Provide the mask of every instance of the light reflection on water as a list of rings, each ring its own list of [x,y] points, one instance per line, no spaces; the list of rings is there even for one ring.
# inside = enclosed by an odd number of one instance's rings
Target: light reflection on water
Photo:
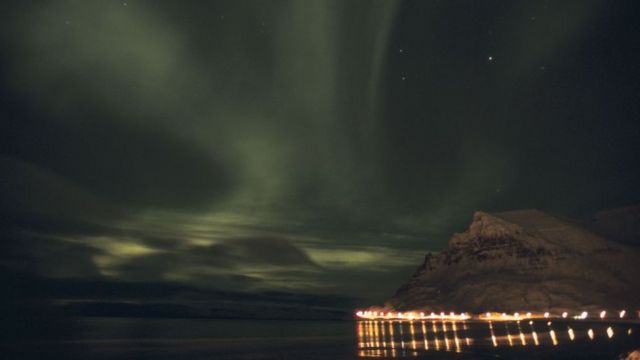
[[[633,333],[632,327],[621,324],[556,322],[540,321],[505,321],[501,322],[483,321],[418,320],[362,320],[357,322],[358,357],[409,357],[431,352],[452,352],[459,353],[480,348],[525,347],[553,347],[587,342],[606,341],[613,341],[615,337],[630,337]]]

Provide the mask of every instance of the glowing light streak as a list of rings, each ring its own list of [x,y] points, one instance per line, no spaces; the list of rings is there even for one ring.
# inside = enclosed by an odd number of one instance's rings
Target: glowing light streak
[[[377,321],[374,321],[372,327],[375,346],[376,348],[380,348],[379,337],[378,325],[379,325]]]
[[[457,327],[456,322],[453,322],[452,325],[453,332],[454,338],[455,348],[456,346],[456,352],[461,352],[461,349],[459,339],[457,333]]]
[[[388,328],[389,329],[389,333],[391,348],[391,356],[394,357],[396,356],[395,344],[395,340],[392,323],[394,322],[390,320]]]
[[[442,321],[442,327],[444,339],[445,345],[446,350],[448,351],[450,350],[449,337],[448,339],[447,329],[445,321]]]
[[[558,344],[557,338],[554,330],[552,328],[549,332],[549,334],[552,340],[554,346],[557,346]]]
[[[534,344],[537,346],[539,346],[539,342],[537,334],[534,329],[533,331],[532,329],[532,336],[534,340]]]
[[[537,347],[539,345],[539,341],[538,336],[533,325],[534,324],[533,321],[529,321],[529,325],[531,329],[531,331],[532,337],[534,341],[534,343]]]
[[[551,339],[554,346],[558,345],[558,343],[555,331],[554,330],[551,326],[551,324],[552,323],[548,322],[549,330],[549,335]]]
[[[427,337],[427,333],[426,324],[424,320],[422,321],[421,322],[421,328],[423,336],[424,346],[425,350],[429,350],[429,347]]]
[[[492,342],[494,347],[497,347],[498,345],[497,339],[494,332],[492,323],[493,322],[489,321],[489,325],[491,336]]]
[[[360,321],[357,325],[358,341],[358,346],[359,348],[363,348],[365,346],[364,339],[365,341],[364,332],[364,324],[361,322]]]
[[[525,336],[523,332],[519,321],[518,320],[517,325],[522,346],[526,346],[527,345]]]
[[[505,323],[505,326],[507,337],[508,342],[510,346],[513,346],[513,342],[512,337],[510,333],[510,329],[508,323]]]
[[[375,339],[373,331],[374,331],[373,326],[373,321],[369,321],[368,328],[369,345],[369,348],[374,348],[375,346]]]
[[[465,334],[465,342],[467,346],[469,346],[471,345],[471,341],[469,337],[468,336],[468,327],[466,322],[463,322],[463,326]]]
[[[387,357],[388,355],[387,336],[386,337],[385,325],[383,321],[381,321],[380,324],[380,331],[382,343],[383,352],[383,356]]]
[[[386,319],[380,320],[363,319],[356,323],[357,341],[357,355],[365,357],[382,357],[387,358],[399,356],[420,356],[420,351],[439,351],[443,350],[461,353],[465,346],[472,346],[474,338],[470,338],[468,330],[475,328],[467,324],[466,319],[470,318],[467,313],[453,313],[454,320],[449,320],[452,314],[446,312],[445,319],[431,320],[431,325],[424,318],[428,318],[424,312],[408,312],[399,314],[408,316],[403,320]],[[534,319],[543,319],[543,313],[532,314],[529,321],[529,313],[519,313],[506,316],[508,320],[503,320],[499,313],[490,313],[493,318],[497,318],[498,322],[488,320],[484,312],[474,319],[486,320],[489,326],[491,339],[491,346],[496,347],[502,345],[514,346],[543,345],[547,342],[551,342],[554,346],[558,346],[563,334],[558,334],[552,326],[552,321],[545,321],[548,327],[548,339],[543,332],[538,333],[543,322],[538,322]],[[563,328],[571,342],[576,341],[579,334],[567,322]],[[602,326],[603,338],[613,339],[616,331],[611,324]],[[591,321],[602,321],[606,319],[605,309],[591,317]],[[591,341],[595,340],[595,330],[600,328],[587,328],[586,334]],[[634,328],[620,329],[618,336],[625,333],[631,335]],[[495,329],[495,324],[503,323],[506,331],[503,337],[499,327]],[[374,312],[359,311],[354,313],[372,317]],[[582,311],[576,318],[580,320],[587,318],[586,311]],[[428,338],[429,326],[433,327],[433,340]],[[400,341],[396,344],[394,331],[399,333]],[[386,316],[391,312],[377,312],[377,316]],[[408,320],[412,313],[417,320]],[[394,320],[398,322],[398,329],[393,325]],[[512,327],[516,327],[517,334],[512,331]],[[613,314],[620,316],[621,310]],[[525,320],[511,320],[517,317]]]
[[[588,313],[585,311],[583,311],[580,316],[580,319],[586,319],[588,317]]]
[[[517,321],[527,319],[550,319],[556,317],[560,317],[564,319],[570,318],[580,320],[584,320],[589,318],[589,314],[586,310],[571,316],[569,312],[565,311],[558,315],[554,315],[549,312],[539,313],[525,312],[527,313],[517,312],[510,314],[504,312],[500,313],[486,312],[478,314],[472,315],[466,312],[443,312],[437,313],[431,312],[429,316],[423,311],[393,312],[395,311],[378,311],[358,310],[353,312],[356,319],[367,320],[406,320],[411,321],[419,319],[438,319],[442,321],[462,321],[471,319],[489,321]],[[607,317],[607,310],[602,310],[598,313],[597,320],[605,320]],[[620,319],[627,317],[627,310],[621,310],[616,313]]]
[[[412,347],[415,351],[417,348],[415,337],[415,329],[413,321],[410,324],[410,331]]]

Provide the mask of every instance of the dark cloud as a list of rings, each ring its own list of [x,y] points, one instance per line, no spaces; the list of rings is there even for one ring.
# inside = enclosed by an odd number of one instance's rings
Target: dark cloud
[[[139,126],[135,121],[123,119],[117,113],[107,114],[107,110],[93,110],[80,114],[77,119],[71,120],[44,118],[34,115],[6,114],[2,126],[2,153],[31,164],[42,172],[47,172],[58,178],[65,178],[86,192],[96,194],[111,201],[135,208],[155,206],[160,207],[190,209],[208,207],[229,189],[230,181],[221,164],[212,155],[156,126],[148,128]]]
[[[221,244],[209,246],[204,252],[205,254],[210,252],[218,256],[222,255],[226,258],[247,259],[248,262],[260,265],[289,266],[305,266],[318,267],[318,265],[312,261],[306,253],[298,248],[288,239],[264,236],[263,237],[241,238],[228,240]],[[193,253],[200,253],[201,249],[194,248]]]
[[[207,287],[226,288],[230,286],[243,287],[262,284],[260,278],[234,273],[248,267],[259,273],[269,273],[273,271],[281,271],[285,269],[297,269],[318,271],[322,268],[316,263],[304,252],[287,239],[271,237],[260,237],[258,238],[244,238],[228,239],[212,245],[202,246],[193,246],[187,249],[181,248],[165,249],[159,253],[137,256],[117,268],[118,277],[125,279],[146,280],[157,281],[172,275],[181,276],[190,282],[194,282]],[[214,274],[220,270],[224,270],[225,274]]]
[[[0,211],[4,214],[5,226],[13,219],[14,224],[30,230],[51,231],[66,229],[72,231],[90,232],[90,227],[99,227],[94,222],[118,218],[126,216],[127,211],[120,208],[109,201],[94,195],[67,178],[37,165],[5,156],[0,156],[0,171],[3,175],[0,185]]]
[[[0,233],[2,237],[0,260],[0,265],[6,269],[11,269],[18,272],[28,273],[32,275],[44,275],[54,278],[99,278],[101,275],[92,258],[103,254],[100,250],[83,244],[78,244],[33,234],[26,233],[22,231],[3,229]]]
[[[254,291],[257,289],[261,289],[270,288],[269,284],[265,283],[264,279],[258,277],[232,273],[226,274],[217,274],[195,273],[190,275],[188,283],[189,283],[202,288],[231,289],[238,291]]]

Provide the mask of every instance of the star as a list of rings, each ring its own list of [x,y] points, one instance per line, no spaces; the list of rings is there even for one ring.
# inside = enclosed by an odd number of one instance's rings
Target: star
[[[489,56],[488,59],[489,61],[493,61],[494,60],[493,56]]]

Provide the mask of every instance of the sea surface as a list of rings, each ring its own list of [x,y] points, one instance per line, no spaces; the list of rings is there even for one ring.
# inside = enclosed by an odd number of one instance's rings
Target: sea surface
[[[147,359],[151,360],[174,359],[194,360],[261,359],[467,359],[617,359],[624,353],[640,348],[640,325],[578,321],[548,321],[544,320],[512,322],[391,321],[277,321],[181,319],[77,318],[54,336],[16,340],[3,345],[1,359]]]

